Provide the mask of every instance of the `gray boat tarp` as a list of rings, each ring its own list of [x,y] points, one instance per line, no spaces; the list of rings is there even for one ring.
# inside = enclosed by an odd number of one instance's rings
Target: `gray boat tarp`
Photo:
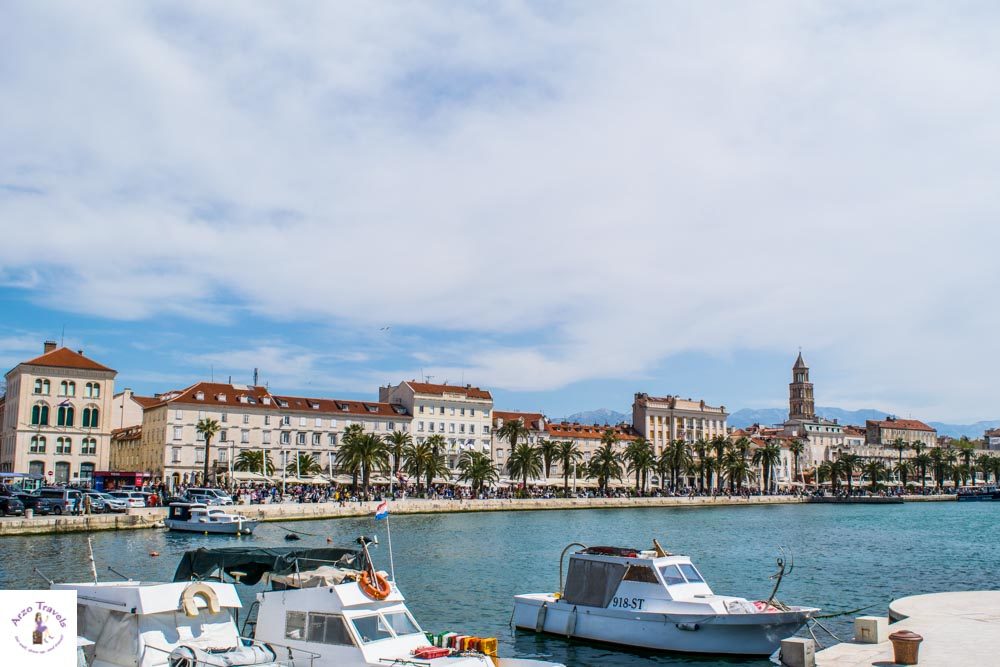
[[[571,558],[566,582],[562,598],[569,604],[606,608],[617,590],[625,575],[627,568],[626,564]]]
[[[234,571],[242,573],[241,582],[250,585],[256,585],[266,573],[285,574],[313,569],[322,565],[334,565],[338,567],[359,570],[365,566],[363,552],[359,547],[347,546],[333,546],[320,548],[277,547],[273,548],[255,547],[202,548],[185,552],[174,575],[173,581],[186,581],[194,579],[206,579],[217,575],[219,569],[231,576]]]

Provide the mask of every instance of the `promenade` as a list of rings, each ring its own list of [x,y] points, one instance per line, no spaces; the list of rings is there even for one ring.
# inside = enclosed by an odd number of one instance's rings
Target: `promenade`
[[[808,499],[796,496],[704,497],[684,497],[608,498],[448,500],[404,499],[390,502],[391,512],[396,515],[477,512],[567,510],[628,508],[694,508],[796,504],[806,503]],[[51,516],[30,518],[8,517],[0,519],[0,537],[14,535],[47,534],[109,530],[146,529],[160,527],[167,508],[130,509],[129,514],[112,514],[81,516]],[[249,518],[264,521],[291,521],[332,519],[371,516],[379,501],[351,502],[343,506],[336,503],[305,503],[287,502],[275,504],[239,505],[231,509]],[[905,496],[906,501],[954,501],[954,496]]]

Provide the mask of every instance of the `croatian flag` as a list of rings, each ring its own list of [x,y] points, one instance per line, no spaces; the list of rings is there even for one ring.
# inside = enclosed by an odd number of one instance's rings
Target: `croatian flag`
[[[69,399],[65,399],[56,406],[58,407],[65,407],[71,405],[71,403]]]
[[[375,520],[387,519],[389,514],[388,504],[387,501],[383,501],[377,506],[375,516]]]

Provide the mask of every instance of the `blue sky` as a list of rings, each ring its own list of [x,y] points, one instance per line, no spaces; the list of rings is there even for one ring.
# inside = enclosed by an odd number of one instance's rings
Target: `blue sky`
[[[278,391],[371,397],[379,384],[421,375],[491,387],[501,408],[543,409],[552,416],[598,407],[627,409],[634,391],[698,397],[733,408],[783,406],[792,359],[800,345],[813,369],[819,403],[953,421],[996,418],[1000,314],[989,301],[999,286],[1000,85],[996,3],[933,4],[848,2],[702,3],[642,2],[606,6],[575,3],[304,3],[105,3],[91,5],[4,2],[0,16],[0,360],[7,368],[59,335],[121,371],[119,383],[145,392],[164,391],[210,376],[247,380],[254,365]]]

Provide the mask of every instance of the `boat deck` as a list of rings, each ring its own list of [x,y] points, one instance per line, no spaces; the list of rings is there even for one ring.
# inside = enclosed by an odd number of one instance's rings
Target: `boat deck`
[[[1000,653],[1000,591],[972,591],[929,594],[902,598],[890,604],[890,619],[904,619],[890,625],[890,633],[900,630],[911,630],[925,638],[919,649],[919,666],[924,667],[952,667],[956,665],[983,665],[996,664]],[[816,654],[816,667],[853,667],[868,666],[889,667],[894,665],[892,644],[887,641],[879,644],[841,643]]]

